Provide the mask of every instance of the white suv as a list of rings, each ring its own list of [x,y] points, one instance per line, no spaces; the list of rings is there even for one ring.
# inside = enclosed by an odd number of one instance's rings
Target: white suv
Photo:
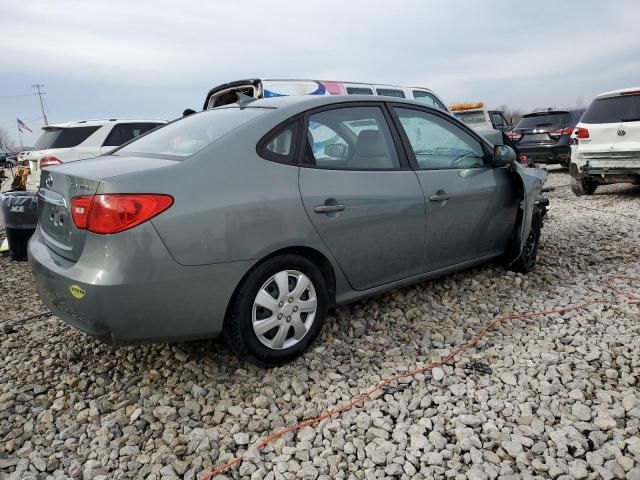
[[[18,156],[18,161],[29,161],[31,168],[31,174],[28,179],[28,190],[35,190],[39,187],[42,168],[68,162],[92,158],[108,152],[128,141],[159,126],[166,124],[166,120],[137,120],[110,119],[106,120],[90,120],[50,125],[44,126],[42,134],[34,146],[34,150],[21,152]]]
[[[598,95],[592,102],[577,125],[573,136],[575,140],[571,150],[570,174],[572,191],[578,196],[593,194],[599,185],[617,183],[640,183],[640,87],[608,92]]]

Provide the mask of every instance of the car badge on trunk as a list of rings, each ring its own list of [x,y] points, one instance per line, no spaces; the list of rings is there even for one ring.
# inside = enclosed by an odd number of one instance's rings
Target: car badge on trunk
[[[52,188],[53,186],[53,178],[51,174],[47,173],[45,179],[44,183],[47,188]]]
[[[617,130],[617,134],[618,136],[622,136],[626,135],[626,131],[622,128]]]

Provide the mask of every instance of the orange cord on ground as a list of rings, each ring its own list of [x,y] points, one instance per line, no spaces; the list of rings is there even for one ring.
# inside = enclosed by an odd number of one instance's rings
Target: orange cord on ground
[[[367,399],[390,383],[402,379],[415,376],[417,374],[429,371],[439,366],[446,364],[461,353],[477,344],[494,326],[502,322],[516,319],[529,318],[553,314],[562,314],[581,309],[597,304],[606,304],[610,305],[623,304],[640,305],[640,297],[625,292],[615,285],[615,280],[640,281],[640,276],[617,275],[607,278],[607,285],[614,295],[622,296],[625,300],[607,299],[597,299],[587,300],[576,305],[541,311],[507,315],[496,318],[489,323],[473,338],[452,351],[447,355],[425,366],[382,379],[378,384],[362,394],[336,409],[330,410],[319,416],[305,421],[272,434],[256,445],[258,451],[283,436],[347,411],[359,403]],[[215,476],[224,472],[233,466],[240,463],[244,460],[244,456],[238,456],[212,471],[202,474],[198,480],[210,480]]]

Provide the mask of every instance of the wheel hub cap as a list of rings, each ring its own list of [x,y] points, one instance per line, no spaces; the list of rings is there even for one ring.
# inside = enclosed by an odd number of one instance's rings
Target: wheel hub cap
[[[252,312],[252,324],[254,333],[261,343],[271,349],[280,350],[291,348],[303,339],[313,324],[317,309],[317,298],[314,285],[306,275],[296,270],[283,270],[270,277],[262,286],[255,297]]]

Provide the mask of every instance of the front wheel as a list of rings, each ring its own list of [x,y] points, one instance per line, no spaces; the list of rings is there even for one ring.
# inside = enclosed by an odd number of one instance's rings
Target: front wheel
[[[573,193],[577,196],[588,195],[592,195],[596,190],[598,186],[597,182],[584,178],[579,178],[571,177],[570,186]]]
[[[532,222],[531,229],[523,247],[520,257],[512,264],[511,269],[520,273],[527,273],[531,271],[535,268],[537,260],[537,256],[540,240],[542,225],[542,220],[538,214],[535,214]]]
[[[270,367],[283,364],[299,356],[313,341],[319,334],[327,314],[328,300],[326,280],[317,266],[307,258],[291,254],[287,254],[269,259],[253,270],[239,288],[229,315],[226,320],[223,334],[230,348],[239,356],[259,366]]]

